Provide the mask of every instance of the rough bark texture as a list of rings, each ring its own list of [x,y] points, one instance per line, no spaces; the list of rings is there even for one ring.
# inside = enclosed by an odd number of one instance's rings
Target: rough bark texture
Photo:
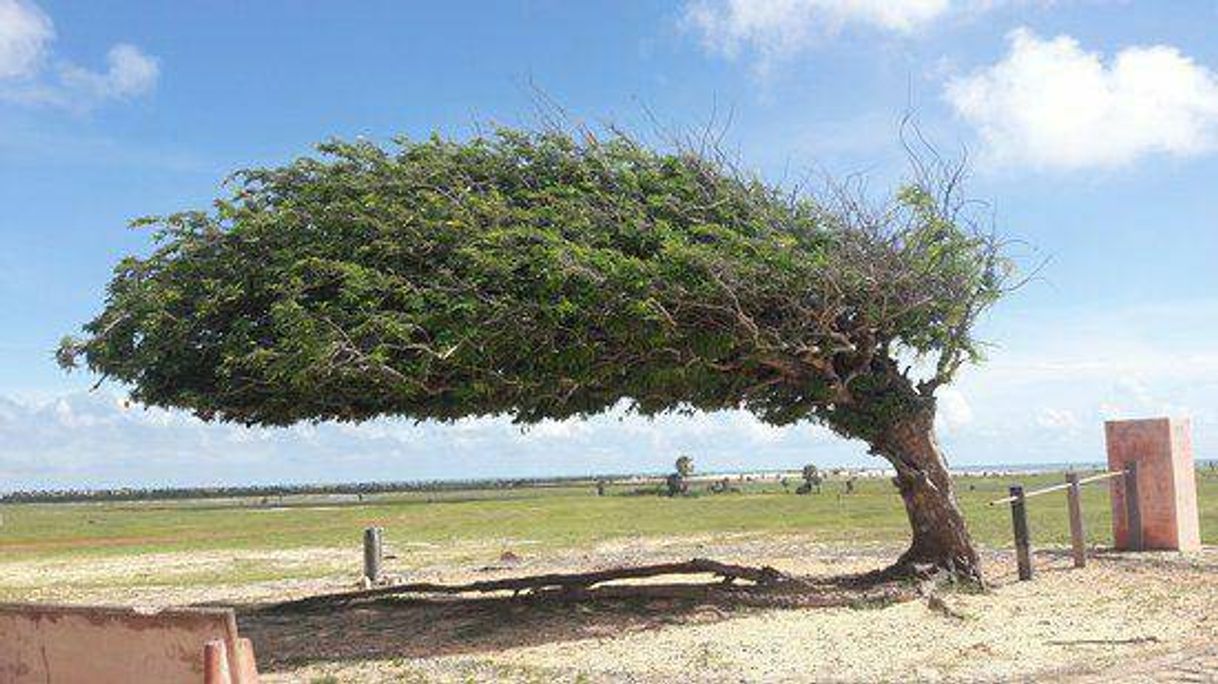
[[[912,530],[912,545],[897,561],[893,569],[902,573],[925,574],[944,571],[956,579],[981,583],[982,578],[978,555],[959,508],[946,462],[934,433],[934,409],[930,408],[919,413],[913,418],[896,424],[888,430],[879,451],[896,467],[895,483],[902,496]]]

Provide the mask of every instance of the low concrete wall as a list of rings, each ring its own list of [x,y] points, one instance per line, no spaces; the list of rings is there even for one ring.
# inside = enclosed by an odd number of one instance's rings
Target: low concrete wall
[[[204,646],[208,641],[219,640],[225,643],[231,671],[239,671],[235,656],[238,652],[236,618],[230,609],[168,609],[156,612],[143,612],[129,608],[24,604],[0,604],[0,684],[129,684],[140,682],[198,684],[204,681]]]

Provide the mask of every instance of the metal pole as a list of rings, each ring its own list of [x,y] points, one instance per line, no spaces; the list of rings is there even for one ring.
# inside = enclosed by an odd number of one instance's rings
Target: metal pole
[[[382,557],[382,527],[371,527],[364,530],[363,544],[364,576],[371,582],[376,584],[381,575]]]
[[[1073,472],[1068,472],[1065,477],[1069,487],[1067,492],[1074,567],[1079,568],[1085,567],[1086,563],[1085,533],[1081,502],[1081,490],[1077,473]]]
[[[1030,537],[1026,509],[1026,502],[1022,486],[1017,485],[1009,487],[1009,493],[1012,498],[1011,508],[1019,577],[1022,582],[1032,579],[1032,568],[1030,554]]]
[[[1098,474],[1079,479],[1079,485],[1082,485],[1101,480],[1125,475],[1125,470],[1117,470]],[[1025,498],[1030,498],[1056,491],[1068,489],[1070,485],[1066,484],[1054,485],[1029,492],[1025,492]],[[991,501],[988,503],[992,506],[1012,503],[1013,497],[1007,497]]]
[[[1136,462],[1131,461],[1126,463],[1124,483],[1125,487],[1124,498],[1129,546],[1130,551],[1143,551],[1143,532],[1140,511],[1138,484],[1138,467]]]

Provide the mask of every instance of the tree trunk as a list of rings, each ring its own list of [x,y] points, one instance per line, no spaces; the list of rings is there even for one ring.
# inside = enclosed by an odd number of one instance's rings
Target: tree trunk
[[[912,530],[912,543],[893,568],[896,572],[922,574],[944,571],[954,578],[981,583],[982,578],[978,556],[957,503],[951,478],[934,433],[934,411],[932,407],[921,411],[913,418],[900,421],[887,430],[877,450],[894,464],[897,472],[895,483],[903,499]]]

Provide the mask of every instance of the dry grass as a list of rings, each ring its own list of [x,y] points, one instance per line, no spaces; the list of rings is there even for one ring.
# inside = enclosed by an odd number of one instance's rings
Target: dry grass
[[[674,600],[605,601],[589,604],[532,605],[498,598],[439,602],[401,601],[353,608],[306,619],[261,617],[251,608],[242,609],[243,629],[256,639],[267,682],[309,682],[331,677],[338,682],[478,682],[859,681],[1005,681],[1017,677],[1085,678],[1218,641],[1218,592],[1218,548],[1196,554],[1097,554],[1087,569],[1073,570],[1065,553],[1048,551],[1037,554],[1037,579],[1030,583],[1014,582],[1012,557],[1005,551],[987,552],[988,574],[994,586],[988,593],[940,592],[948,611],[931,609],[925,600],[850,608],[762,609]],[[359,551],[316,548],[285,551],[201,551],[92,559],[89,563],[30,559],[0,564],[0,583],[24,598],[138,604],[228,603],[249,604],[350,588]],[[727,562],[768,563],[793,574],[825,576],[880,568],[898,549],[878,544],[828,545],[800,535],[740,534],[719,536],[618,540],[576,550],[534,548],[524,540],[410,548],[411,578],[448,582],[710,556]],[[497,556],[508,547],[522,560],[504,565]]]

